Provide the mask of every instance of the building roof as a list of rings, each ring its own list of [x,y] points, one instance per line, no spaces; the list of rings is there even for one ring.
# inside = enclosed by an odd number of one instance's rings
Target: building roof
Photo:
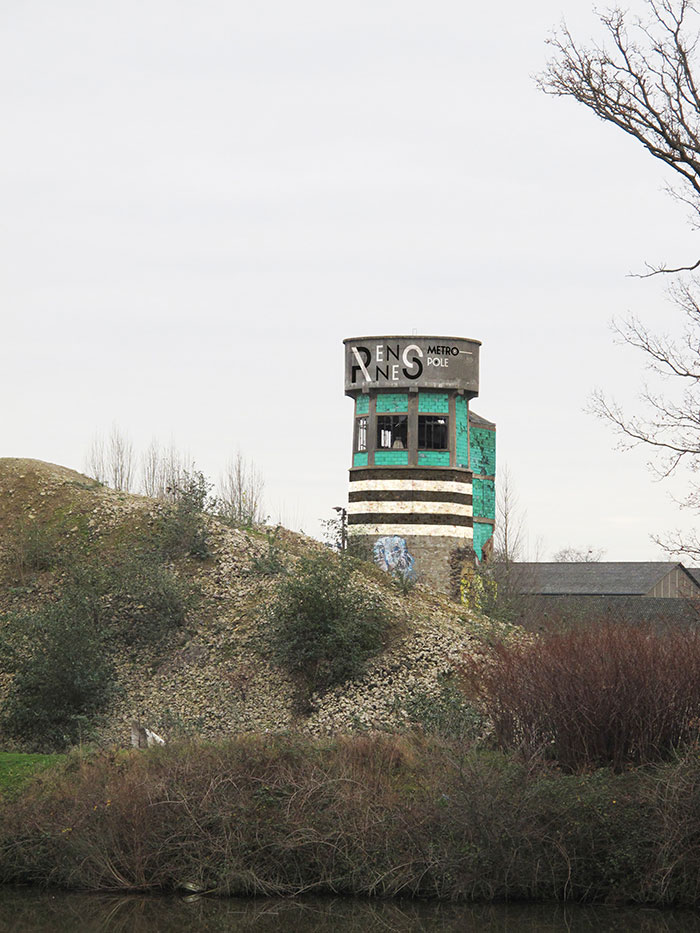
[[[494,428],[497,426],[492,422],[479,415],[470,408],[469,411],[469,420],[472,424],[484,427],[490,428]]]
[[[511,565],[511,581],[518,592],[525,594],[560,595],[646,595],[674,569],[680,569],[696,586],[700,585],[700,568],[696,578],[680,562],[542,562],[534,563],[518,562]]]

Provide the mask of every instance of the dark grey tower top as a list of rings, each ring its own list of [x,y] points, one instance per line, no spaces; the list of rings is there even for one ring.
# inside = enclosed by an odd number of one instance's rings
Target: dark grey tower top
[[[477,397],[479,388],[479,350],[482,342],[468,338],[416,335],[393,335],[345,338],[345,394],[352,396],[374,389],[430,389],[455,390],[469,398]]]

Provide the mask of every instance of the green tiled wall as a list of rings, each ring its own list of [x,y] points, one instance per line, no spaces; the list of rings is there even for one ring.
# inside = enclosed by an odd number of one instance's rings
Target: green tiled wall
[[[383,393],[377,395],[376,404],[376,412],[381,413],[407,412],[408,408],[408,395],[400,393]]]
[[[481,560],[483,556],[483,547],[492,535],[493,530],[491,525],[484,523],[474,522],[473,532],[474,536],[473,543],[474,550],[478,558]]]
[[[356,410],[355,408],[356,415],[364,415],[369,413],[369,395],[362,394],[362,395],[357,396],[356,401]]]
[[[419,392],[419,413],[449,413],[449,398],[447,394],[435,392]]]
[[[463,397],[457,396],[455,401],[456,417],[456,466],[461,467],[468,468],[469,464],[468,458],[469,452],[468,411],[467,400]]]
[[[472,426],[470,433],[471,463],[470,467],[473,473],[491,476],[495,475],[496,469],[496,431]]]
[[[356,452],[353,457],[353,466],[368,466],[368,452]]]
[[[472,482],[473,488],[473,516],[495,519],[495,485],[493,479],[485,479],[474,477]]]
[[[408,465],[408,451],[404,450],[377,450],[374,457],[375,465]]]
[[[418,466],[450,466],[450,456],[449,451],[440,451],[430,450],[422,451],[418,450]]]

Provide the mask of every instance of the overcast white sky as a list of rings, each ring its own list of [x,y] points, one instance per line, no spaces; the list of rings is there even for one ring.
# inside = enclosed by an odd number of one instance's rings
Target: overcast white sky
[[[654,327],[675,330],[681,324],[660,283],[626,277],[648,261],[694,261],[696,247],[682,209],[663,192],[665,174],[632,142],[573,102],[546,98],[531,78],[546,62],[545,36],[564,16],[577,36],[594,35],[597,25],[588,0],[504,0],[495,7],[447,0],[244,2],[133,0],[105,3],[6,0],[0,7],[0,281],[3,456],[31,456],[82,470],[91,436],[117,422],[141,450],[153,437],[191,451],[199,467],[214,478],[238,447],[264,471],[269,514],[313,534],[347,494],[353,404],[343,396],[343,337],[416,332],[481,339],[481,393],[473,409],[498,423],[498,463],[508,465],[526,515],[531,554],[546,558],[565,545],[606,547],[606,559],[663,559],[649,534],[689,522],[646,469],[644,452],[618,453],[610,429],[582,411],[595,385],[632,404],[643,377],[635,352],[614,345],[608,322],[633,310]],[[294,393],[306,389],[304,408],[294,406]]]

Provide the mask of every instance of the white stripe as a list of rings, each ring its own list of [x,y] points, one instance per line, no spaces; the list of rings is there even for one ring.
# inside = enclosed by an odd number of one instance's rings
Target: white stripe
[[[393,480],[385,479],[376,480],[366,480],[350,481],[349,487],[350,491],[394,491],[398,492],[405,491],[431,491],[452,492],[464,494],[472,494],[472,485],[470,481],[454,481],[397,479]]]
[[[473,529],[470,527],[450,525],[414,524],[358,524],[349,526],[348,531],[350,536],[359,535],[365,535],[375,537],[396,535],[408,538],[416,536],[443,537],[452,537],[473,540]]]
[[[352,351],[364,377],[366,382],[371,382],[370,374],[367,370],[363,361],[356,347],[352,347]]]
[[[393,513],[408,514],[413,513],[452,514],[468,516],[472,515],[472,506],[460,503],[442,502],[407,501],[362,501],[349,503],[347,510],[348,514],[375,513]]]

